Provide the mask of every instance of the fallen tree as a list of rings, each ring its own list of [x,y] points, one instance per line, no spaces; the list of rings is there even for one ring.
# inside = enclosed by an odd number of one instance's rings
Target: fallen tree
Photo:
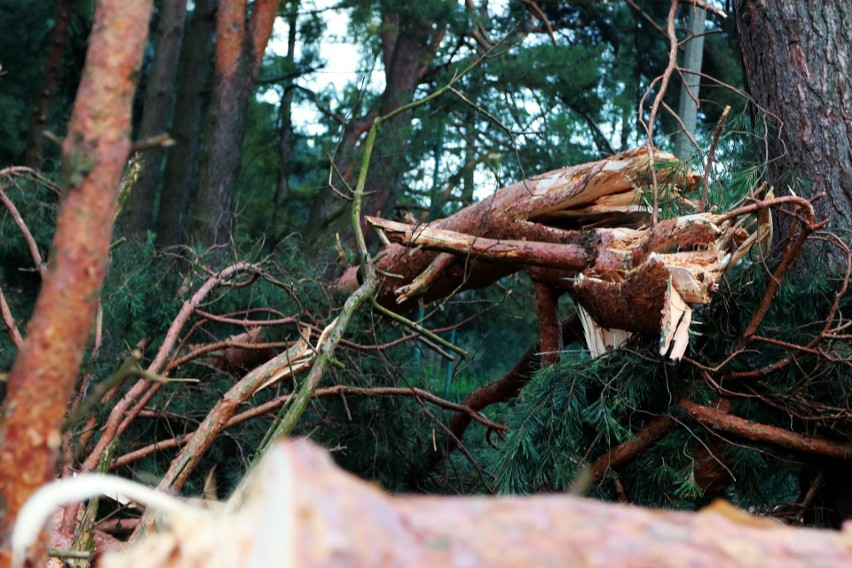
[[[380,254],[377,268],[385,277],[376,301],[402,311],[413,307],[418,299],[426,301],[447,297],[463,289],[483,287],[510,273],[526,268],[535,283],[541,352],[552,360],[562,347],[555,301],[566,292],[574,299],[583,322],[588,348],[597,356],[623,343],[633,333],[661,333],[661,352],[679,360],[687,347],[693,305],[708,304],[725,271],[745,256],[757,242],[767,243],[773,234],[767,209],[773,198],[771,190],[758,209],[743,208],[723,214],[695,213],[695,204],[683,195],[702,179],[665,152],[639,148],[591,163],[561,169],[511,185],[447,218],[428,224],[404,224],[368,216],[366,221],[393,241]],[[652,203],[666,203],[670,209],[693,211],[652,224]],[[355,275],[351,270],[340,279],[343,286],[352,287]],[[743,218],[756,212],[757,220],[749,229]]]

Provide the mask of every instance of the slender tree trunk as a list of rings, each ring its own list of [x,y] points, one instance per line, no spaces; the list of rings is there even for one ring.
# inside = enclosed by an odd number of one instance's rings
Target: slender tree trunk
[[[290,158],[292,152],[293,134],[294,134],[291,113],[293,94],[292,82],[288,82],[283,93],[279,109],[279,135],[278,146],[281,163],[278,173],[271,226],[275,234],[282,235],[282,230],[278,227],[289,195]],[[295,0],[290,7],[291,12],[288,17],[288,45],[286,59],[288,70],[295,69],[295,50],[297,35],[297,22],[299,2]]]
[[[44,74],[44,81],[36,104],[33,109],[27,141],[27,146],[25,158],[25,165],[37,169],[41,167],[43,156],[43,136],[58,89],[62,75],[61,68],[69,38],[69,32],[73,0],[58,0],[56,6],[56,22],[53,30],[51,43]]]
[[[747,88],[756,104],[752,111],[757,125],[766,119],[772,128],[767,137],[767,163],[769,182],[775,186],[777,194],[787,194],[789,186],[799,195],[810,198],[825,193],[824,197],[814,203],[817,219],[830,219],[829,228],[847,239],[852,225],[852,64],[852,2],[845,0],[739,0],[736,6],[736,20]],[[812,264],[831,269],[845,269],[845,254],[823,243],[814,245],[807,256]],[[790,221],[786,214],[776,217],[776,240],[785,238]],[[799,274],[809,274],[808,262],[801,262],[797,268]]]
[[[234,198],[241,162],[240,150],[246,129],[247,113],[254,80],[271,33],[280,0],[256,0],[252,5],[251,19],[247,19],[247,0],[219,0],[217,17],[214,85],[205,138],[207,142],[200,166],[200,180],[190,223],[190,237],[193,243],[205,246],[219,245],[227,242],[232,231]]]
[[[683,63],[683,82],[680,93],[678,114],[684,125],[684,131],[679,132],[676,138],[675,155],[681,159],[687,159],[696,151],[687,134],[695,136],[697,121],[698,102],[700,90],[700,73],[702,66],[706,12],[696,6],[688,5],[684,8],[689,11],[689,21],[688,32],[694,37],[685,45]]]
[[[410,102],[420,79],[420,74],[429,57],[431,24],[417,19],[402,16],[399,12],[391,11],[383,17],[382,48],[386,79],[386,87],[380,102],[379,115],[384,115]],[[407,152],[409,144],[412,112],[408,111],[397,115],[384,125],[377,139],[374,162],[370,168],[363,209],[367,215],[392,216],[398,198],[402,191],[403,176],[407,168]]]
[[[181,63],[171,136],[177,142],[168,151],[157,218],[157,246],[175,246],[183,242],[189,203],[197,182],[198,160],[201,149],[203,107],[209,90],[214,46],[216,0],[196,0],[193,14],[187,29],[181,52]]]
[[[2,423],[0,427],[0,547],[9,546],[9,532],[24,501],[42,484],[55,477],[57,452],[61,439],[60,432],[87,341],[107,263],[119,182],[130,148],[131,108],[147,34],[152,1],[101,0],[96,4],[95,23],[90,38],[83,75],[63,149],[64,191],[47,273],[28,327],[28,335],[9,376]],[[0,565],[8,566],[8,549],[0,552]]]
[[[165,133],[170,125],[180,50],[186,13],[187,0],[164,0],[160,12],[154,59],[145,94],[142,116],[138,136],[142,140]],[[153,205],[162,173],[161,168],[165,152],[161,145],[145,150],[142,154],[143,167],[140,175],[126,204],[122,224],[126,236],[143,237],[152,226]]]
[[[187,0],[165,0],[160,10],[155,54],[144,98],[143,111],[138,136],[140,140],[166,133],[170,124],[181,42],[183,34]],[[147,232],[152,226],[153,205],[162,173],[161,168],[165,150],[161,145],[142,152],[142,171],[125,205],[123,215],[122,228],[126,236],[144,238]]]

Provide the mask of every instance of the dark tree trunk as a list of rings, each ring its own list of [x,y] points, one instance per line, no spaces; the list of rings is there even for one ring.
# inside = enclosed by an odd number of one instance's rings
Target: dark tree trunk
[[[372,110],[371,116],[382,116],[412,101],[415,90],[420,82],[423,72],[431,62],[445,30],[441,26],[434,30],[434,23],[410,13],[411,7],[400,4],[385,8],[382,14],[381,44],[386,85],[377,107]],[[405,112],[397,115],[384,125],[378,134],[366,184],[363,210],[365,214],[392,217],[396,202],[402,191],[402,180],[407,167],[406,156],[410,138],[411,112]],[[330,189],[317,195],[307,232],[308,239],[323,233],[322,227],[334,221],[336,200]],[[359,135],[366,131],[358,127],[347,129],[342,142],[340,154],[345,157],[337,162],[337,171],[354,173],[352,155]],[[344,215],[339,230],[345,242],[351,242],[353,236]],[[354,184],[354,178],[346,181]],[[369,238],[374,238],[370,231]]]
[[[278,144],[281,163],[277,179],[273,208],[271,226],[274,234],[279,235],[283,234],[282,228],[278,227],[289,195],[290,158],[292,151],[293,133],[294,135],[291,113],[294,87],[291,82],[286,85],[279,107],[279,137]],[[291,12],[288,16],[288,45],[286,58],[288,70],[293,70],[295,66],[295,50],[297,35],[297,21],[299,2],[297,1],[290,6]]]
[[[380,102],[379,115],[384,115],[410,102],[420,79],[420,74],[430,50],[430,23],[402,15],[398,12],[391,11],[383,17],[382,49],[386,80],[386,87]],[[384,125],[377,138],[375,157],[369,172],[363,209],[367,215],[391,216],[401,191],[402,180],[407,167],[406,157],[410,135],[411,111],[397,115]]]
[[[154,59],[145,94],[141,122],[138,135],[140,140],[166,133],[170,124],[179,56],[186,14],[187,0],[165,0],[160,9],[158,29]],[[122,224],[123,231],[126,236],[144,238],[147,232],[152,226],[153,206],[157,188],[161,178],[161,167],[166,150],[161,146],[157,146],[142,152],[142,171],[125,205]]]
[[[776,187],[776,194],[787,194],[790,185],[798,195],[812,198],[824,192],[826,196],[814,203],[817,219],[830,219],[829,229],[842,235],[852,227],[852,49],[852,3],[847,0],[741,0],[737,3],[736,20],[747,88],[757,105],[753,110],[755,116],[765,116],[773,129],[767,138],[769,182]],[[830,269],[845,269],[845,257],[838,249],[823,245],[806,256]],[[776,218],[776,237],[785,238],[790,217],[783,215]],[[799,263],[799,273],[805,273],[807,263]]]
[[[190,238],[193,243],[208,246],[223,244],[229,240],[232,228],[234,199],[241,163],[240,151],[247,124],[247,112],[255,76],[272,30],[272,24],[281,0],[256,0],[252,5],[251,21],[247,17],[247,0],[220,0],[217,15],[214,85],[205,136],[206,144],[200,167],[199,185],[190,222]]]
[[[173,246],[183,243],[187,212],[191,196],[196,184],[198,168],[197,164],[201,146],[203,108],[210,82],[214,44],[216,0],[196,0],[192,19],[188,25],[181,53],[181,72],[179,76],[171,136],[177,142],[169,151],[163,179],[163,184],[157,218],[157,234],[156,241],[159,246]]]
[[[44,81],[36,104],[33,109],[27,141],[25,164],[29,167],[40,169],[43,158],[43,136],[58,89],[62,75],[61,68],[69,38],[69,32],[73,0],[58,0],[56,7],[56,21],[52,34],[51,46],[47,58],[44,75]]]

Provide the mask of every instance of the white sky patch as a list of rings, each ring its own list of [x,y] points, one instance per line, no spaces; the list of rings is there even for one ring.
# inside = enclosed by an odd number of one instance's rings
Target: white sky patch
[[[301,86],[319,93],[331,89],[341,92],[348,84],[355,82],[364,83],[369,90],[381,90],[384,86],[384,73],[380,64],[368,73],[364,70],[363,51],[359,44],[349,41],[349,11],[334,8],[339,4],[339,0],[305,0],[300,5],[300,12],[304,13],[312,11],[323,10],[321,17],[325,20],[326,29],[319,43],[319,57],[324,67],[301,76],[295,81]],[[292,110],[292,118],[295,128],[310,135],[317,135],[323,133],[319,124],[322,115],[313,103],[306,101],[294,104]],[[277,18],[274,24],[273,33],[267,49],[279,56],[286,56],[289,27],[285,18]],[[269,88],[259,95],[260,100],[277,105],[281,99],[279,89]],[[301,38],[297,38],[295,58],[299,62],[302,55]],[[301,20],[308,16],[300,16]]]

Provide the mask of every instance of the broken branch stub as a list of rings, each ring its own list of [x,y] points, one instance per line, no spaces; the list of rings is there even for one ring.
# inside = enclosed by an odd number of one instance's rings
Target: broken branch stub
[[[536,267],[536,280],[572,295],[581,313],[588,345],[595,357],[621,344],[633,333],[661,333],[661,353],[679,360],[686,350],[693,306],[710,303],[711,294],[727,268],[744,256],[771,228],[770,215],[758,215],[757,232],[750,236],[734,218],[706,213],[677,216],[650,226],[652,217],[649,181],[651,161],[644,147],[592,163],[569,167],[522,181],[444,219],[421,225],[398,223],[368,216],[367,223],[383,230],[394,243],[385,247],[378,269],[395,277],[384,280],[377,300],[384,305],[399,310],[409,309],[418,297],[426,301],[445,297],[464,289],[482,287],[522,268]],[[672,155],[656,150],[653,160],[660,185],[658,202],[682,209],[694,206],[682,193],[698,186],[700,175],[683,167]]]

